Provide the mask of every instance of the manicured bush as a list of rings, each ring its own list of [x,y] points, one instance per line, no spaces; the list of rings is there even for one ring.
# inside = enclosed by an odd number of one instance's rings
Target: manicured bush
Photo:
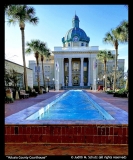
[[[110,91],[104,91],[108,94],[114,94],[114,90],[108,90]]]
[[[120,89],[119,91],[114,92],[114,95],[112,96],[117,97],[127,97],[128,91],[129,90],[127,90],[123,88],[124,89]]]
[[[35,91],[29,90],[31,91],[27,91],[25,92],[29,94],[29,97],[36,97],[38,95]]]

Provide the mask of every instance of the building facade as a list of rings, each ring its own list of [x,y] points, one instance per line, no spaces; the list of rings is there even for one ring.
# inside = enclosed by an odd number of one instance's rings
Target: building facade
[[[96,89],[97,81],[98,78],[99,80],[99,75],[101,71],[101,67],[104,65],[96,59],[97,54],[99,51],[99,46],[89,46],[90,38],[85,32],[84,30],[79,27],[79,19],[77,15],[76,14],[72,20],[72,29],[68,30],[64,37],[63,36],[62,41],[63,47],[54,47],[54,51],[52,51],[52,54],[49,61],[46,57],[44,63],[44,69],[46,81],[48,76],[50,83],[51,86],[54,82],[57,90],[63,87],[68,86],[68,87],[75,86],[82,86],[90,87],[90,86],[94,89]],[[36,64],[35,61],[29,61],[29,68],[33,68],[34,79],[33,81],[37,86],[35,69]],[[124,72],[124,60],[118,60],[118,65],[120,64]],[[109,61],[108,63],[107,61],[107,66],[112,66],[115,64],[114,61]],[[42,77],[41,74],[42,70],[40,69],[40,78]],[[114,54],[115,52],[114,50],[110,51]],[[41,68],[41,61],[39,64]],[[42,85],[42,81],[41,79],[41,83]]]
[[[44,69],[45,85],[53,87],[55,82],[53,81],[55,80],[54,77],[54,56],[53,54],[48,58],[44,57],[43,65]],[[36,61],[32,60],[30,60],[29,63],[29,69],[30,67],[33,71],[33,85],[36,86],[38,85],[37,78],[38,74],[36,68]],[[40,56],[39,58],[39,68],[38,73],[39,71],[40,86],[44,86],[43,77],[42,68],[42,64]]]
[[[24,76],[23,72],[24,74],[24,70],[23,66],[16,63],[12,62],[8,60],[5,60],[5,68],[7,71],[14,70],[17,74],[17,75],[20,80],[18,82],[17,86],[21,88],[23,88],[24,80]],[[31,68],[27,68],[26,66],[27,74],[27,78],[28,86],[32,88],[33,88],[33,70]],[[12,85],[11,83],[10,85]]]

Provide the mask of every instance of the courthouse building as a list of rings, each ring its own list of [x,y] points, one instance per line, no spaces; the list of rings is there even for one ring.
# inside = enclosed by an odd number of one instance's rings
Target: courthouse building
[[[49,85],[51,85],[55,84],[57,90],[65,86],[69,87],[73,87],[77,86],[82,87],[88,87],[89,89],[90,85],[93,89],[96,89],[97,79],[99,78],[99,74],[101,70],[102,67],[103,69],[103,64],[96,59],[97,54],[99,51],[99,46],[89,46],[90,38],[86,33],[84,30],[79,27],[79,21],[80,23],[78,16],[75,14],[74,18],[72,20],[72,28],[67,31],[65,35],[62,39],[62,47],[54,47],[54,51],[52,51],[52,55],[48,58],[45,58],[44,63],[44,73],[46,81],[48,81]],[[36,62],[34,61],[29,61],[29,68],[33,69],[33,84],[37,86],[37,82],[36,77],[37,75],[35,71]],[[124,72],[124,60],[122,60],[124,59],[118,60],[118,67],[120,64],[120,66]],[[42,73],[41,64],[41,60],[39,64],[40,66],[40,82],[42,86],[43,84]],[[106,65],[114,66],[114,61],[109,61]],[[115,54],[115,50],[112,50],[112,53]]]

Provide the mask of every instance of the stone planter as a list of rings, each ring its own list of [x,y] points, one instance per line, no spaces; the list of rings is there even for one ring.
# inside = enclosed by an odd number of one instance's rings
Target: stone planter
[[[6,96],[9,98],[13,98],[13,94],[11,90],[12,89],[7,89],[6,92]]]
[[[127,94],[123,93],[125,94],[114,93],[113,96],[114,97],[127,97]]]

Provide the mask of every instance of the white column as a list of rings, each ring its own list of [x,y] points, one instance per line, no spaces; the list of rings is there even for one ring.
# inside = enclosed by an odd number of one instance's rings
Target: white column
[[[90,71],[91,60],[92,59],[88,58],[88,86],[90,86],[90,75],[91,69]]]
[[[56,69],[56,65],[57,59],[54,59],[54,72],[55,82],[54,86],[55,84],[55,90],[57,86],[57,76]]]
[[[55,90],[57,90],[58,92],[59,88],[59,72],[60,71],[56,70],[56,63],[59,63],[59,59],[56,58],[54,62],[55,64],[55,70],[54,68],[55,72]],[[60,65],[59,66],[60,68]]]
[[[84,58],[81,58],[81,77],[80,86],[84,86],[83,81],[83,62]]]
[[[62,58],[62,85],[64,88],[64,58]]]
[[[68,86],[72,86],[71,79],[72,74],[71,71],[71,62],[72,58],[69,58],[69,82]]]
[[[96,68],[94,67],[96,62],[96,58],[93,58],[93,85],[92,89],[96,91]]]

